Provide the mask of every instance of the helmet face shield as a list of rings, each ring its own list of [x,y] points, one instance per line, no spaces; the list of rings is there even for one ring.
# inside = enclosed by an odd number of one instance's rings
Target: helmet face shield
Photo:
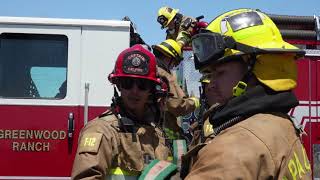
[[[159,22],[162,27],[163,28],[167,25],[168,21],[168,19],[163,15],[159,16],[158,16],[157,20],[158,24]]]
[[[223,36],[217,33],[202,33],[195,35],[192,39],[192,47],[195,58],[195,61],[199,61],[196,63],[204,64],[208,64],[210,59],[210,61],[219,59],[219,58],[223,57],[225,48],[226,48],[225,42]]]

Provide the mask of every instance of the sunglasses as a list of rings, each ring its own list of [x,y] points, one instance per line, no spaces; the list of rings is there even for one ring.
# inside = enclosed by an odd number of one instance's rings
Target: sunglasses
[[[134,78],[122,78],[119,80],[119,84],[121,88],[128,90],[133,88],[134,84],[136,84],[136,85],[139,89],[143,91],[150,90],[154,87],[154,83],[152,81],[144,79]]]

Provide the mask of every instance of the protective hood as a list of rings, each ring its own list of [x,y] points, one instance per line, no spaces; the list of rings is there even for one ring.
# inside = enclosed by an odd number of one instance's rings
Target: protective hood
[[[298,105],[299,104],[293,92],[289,91],[276,92],[261,85],[259,85],[254,88],[250,89],[244,94],[238,97],[231,99],[227,104],[220,108],[213,114],[211,114],[210,118],[210,122],[213,126],[215,128],[220,126],[229,120],[238,117],[247,118],[255,114],[260,113],[266,113],[275,112],[288,113],[290,109]]]

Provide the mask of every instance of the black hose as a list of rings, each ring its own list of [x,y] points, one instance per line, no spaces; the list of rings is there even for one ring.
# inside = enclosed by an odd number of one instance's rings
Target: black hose
[[[295,25],[299,25],[304,26],[302,25],[313,26],[314,28],[315,24],[315,18],[312,16],[296,16],[284,15],[280,15],[268,14],[268,15],[275,23],[276,24],[284,24]]]
[[[284,29],[280,29],[281,34],[284,39],[296,39],[313,40],[317,40],[317,35],[315,31],[307,30],[292,30]]]

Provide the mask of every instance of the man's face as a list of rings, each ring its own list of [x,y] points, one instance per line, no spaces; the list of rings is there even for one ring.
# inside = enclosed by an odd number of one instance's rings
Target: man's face
[[[211,67],[210,66],[210,71],[211,75],[210,82],[208,85],[206,95],[208,97],[208,101],[210,105],[214,104],[215,103],[225,104],[233,95],[232,90],[233,92],[233,87],[235,87],[240,80],[244,77],[245,71],[246,71],[244,66],[242,62],[236,61],[231,61],[221,64],[215,65]]]
[[[133,112],[140,111],[144,110],[146,104],[151,93],[150,91],[153,85],[149,80],[146,80],[138,78],[122,78],[120,81],[119,86],[118,86],[121,93],[121,97],[123,101],[124,107],[128,109]]]
[[[173,58],[169,56],[165,55],[161,56],[160,60],[162,60],[170,70],[179,65],[179,62]]]

